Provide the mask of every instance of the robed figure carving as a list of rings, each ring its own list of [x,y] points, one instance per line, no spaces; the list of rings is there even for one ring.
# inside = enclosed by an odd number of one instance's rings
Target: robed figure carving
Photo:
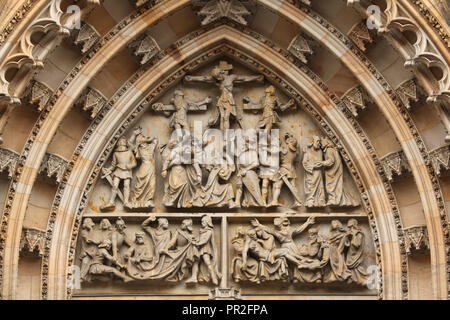
[[[312,142],[304,151],[303,165],[305,170],[305,179],[304,183],[306,198],[306,207],[326,207],[324,185],[322,168],[323,166],[323,152],[321,148],[321,141],[318,136],[314,136]]]
[[[327,204],[329,206],[358,206],[358,202],[344,189],[344,167],[338,150],[330,140],[330,139],[326,137],[321,140],[322,148],[324,152],[325,160],[322,164],[325,172],[325,182],[327,195],[328,199]]]
[[[350,276],[351,278],[351,273],[348,268],[345,259],[345,246],[347,238],[347,234],[342,224],[339,220],[333,220],[331,223],[330,232],[328,237],[329,253],[329,267],[325,274],[323,282],[325,283],[334,282],[339,282],[346,281]]]
[[[166,179],[165,194],[163,199],[163,203],[166,207],[185,208],[190,208],[194,206],[195,202],[195,197],[198,197],[198,191],[201,187],[202,172],[198,163],[194,159],[194,164],[184,164],[187,160],[192,161],[191,154],[191,150],[190,146],[186,146],[187,153],[182,150],[182,141],[178,142],[176,139],[172,139],[167,146],[163,146],[162,158],[164,159],[162,171],[162,177]],[[184,158],[189,157],[189,159]]]
[[[350,219],[347,224],[348,230],[345,244],[347,248],[346,259],[346,264],[351,273],[351,281],[356,283],[360,285],[367,285],[367,274],[364,269],[362,265],[364,258],[365,236],[358,224],[358,221],[355,219]]]
[[[135,157],[141,163],[135,173],[136,179],[134,190],[134,199],[133,207],[138,208],[151,208],[155,206],[153,201],[156,187],[155,151],[158,144],[158,138],[148,138],[142,134],[142,128],[138,126],[135,130],[130,140],[130,142],[134,148]]]
[[[184,81],[191,82],[198,82],[215,84],[220,88],[221,94],[218,98],[216,111],[214,117],[211,119],[209,124],[212,126],[219,124],[221,130],[224,131],[230,128],[230,117],[234,117],[242,128],[241,121],[242,115],[238,113],[236,104],[233,93],[234,85],[239,84],[258,81],[261,82],[264,80],[264,76],[246,76],[231,74],[230,73],[233,69],[233,65],[225,61],[221,61],[213,70],[210,76],[186,76]]]
[[[229,181],[232,175],[236,170],[236,166],[232,158],[227,153],[223,151],[223,145],[218,141],[214,141],[213,137],[209,136],[205,133],[204,137],[205,145],[205,150],[203,153],[204,163],[203,168],[209,172],[208,178],[206,184],[202,187],[202,191],[200,199],[203,206],[208,207],[232,207],[234,204],[234,192],[232,184]]]

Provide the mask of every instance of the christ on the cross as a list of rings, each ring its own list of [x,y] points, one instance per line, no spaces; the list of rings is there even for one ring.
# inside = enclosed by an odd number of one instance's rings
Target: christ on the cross
[[[265,77],[261,75],[257,76],[246,76],[231,74],[230,73],[234,66],[222,60],[219,65],[212,70],[211,76],[186,76],[184,81],[191,82],[199,82],[216,84],[221,89],[221,95],[218,99],[216,112],[214,117],[211,119],[210,124],[212,126],[220,124],[220,129],[223,131],[230,129],[230,117],[233,116],[237,121],[240,127],[242,127],[241,122],[241,115],[238,113],[233,93],[234,85],[239,84],[253,82],[263,82]]]

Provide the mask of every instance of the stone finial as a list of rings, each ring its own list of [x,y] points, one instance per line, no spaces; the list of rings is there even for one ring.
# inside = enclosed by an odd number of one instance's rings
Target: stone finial
[[[307,55],[312,55],[313,51],[307,39],[300,34],[293,39],[288,48],[288,51],[291,53],[305,64],[308,62],[307,59]]]
[[[368,96],[360,85],[357,86],[347,91],[341,98],[344,103],[349,111],[356,117],[358,116],[358,111],[366,109],[367,105],[367,103],[371,101],[370,100]]]
[[[369,43],[373,43],[373,39],[367,26],[365,21],[363,21],[356,24],[352,27],[348,33],[348,37],[353,41],[358,48],[364,52],[366,51],[366,44]]]
[[[68,161],[60,156],[55,154],[47,153],[43,161],[39,170],[39,173],[46,172],[48,178],[55,178],[57,183],[61,182],[63,177],[66,170]]]
[[[410,255],[414,252],[419,253],[426,253],[430,248],[428,232],[426,226],[414,226],[404,229],[405,237],[405,246],[407,254]]]
[[[76,103],[78,105],[82,105],[84,111],[92,111],[90,116],[93,120],[97,115],[107,103],[107,99],[100,92],[88,86]]]
[[[49,86],[42,82],[33,79],[30,83],[25,92],[24,96],[30,104],[37,105],[39,112],[43,110],[47,104],[51,97],[53,93],[52,89],[49,88]]]
[[[143,65],[145,64],[158,54],[161,49],[154,38],[147,34],[130,43],[128,47],[133,50],[134,55],[140,57],[140,64]]]
[[[411,102],[417,102],[419,99],[419,89],[414,79],[412,79],[402,82],[396,90],[397,93],[400,98],[404,104],[407,108],[409,111],[411,108]]]
[[[450,147],[449,145],[445,145],[445,146],[435,149],[430,152],[430,157],[434,170],[439,177],[442,173],[442,169],[446,170],[444,171],[450,170]]]
[[[11,150],[6,148],[0,148],[0,172],[2,172],[6,169],[8,169],[8,175],[11,179],[15,171],[17,163],[20,157],[20,155],[14,151]]]
[[[195,3],[195,7],[199,7],[198,15],[203,18],[202,19],[201,23],[203,27],[222,18],[227,18],[233,21],[243,25],[247,25],[248,23],[246,17],[252,14],[245,5],[250,1],[236,0],[200,0]]]
[[[91,49],[100,39],[100,37],[99,33],[95,30],[96,29],[87,23],[83,22],[82,21],[82,25],[75,39],[74,43],[80,47],[82,53],[85,53]]]
[[[209,291],[209,300],[242,300],[241,294],[241,290],[236,288],[216,288]]]
[[[407,159],[403,151],[401,149],[400,151],[394,152],[387,155],[380,159],[382,165],[385,173],[389,181],[391,182],[393,181],[394,173],[399,176],[404,172],[412,172]]]
[[[20,250],[22,255],[31,256],[35,256],[42,257],[44,251],[45,235],[46,237],[45,231],[40,230],[36,229],[27,229],[23,228],[22,232],[20,244]]]

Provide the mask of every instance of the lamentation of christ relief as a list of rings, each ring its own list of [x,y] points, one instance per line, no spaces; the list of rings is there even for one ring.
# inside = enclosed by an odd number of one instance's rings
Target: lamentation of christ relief
[[[217,102],[217,108],[214,117],[211,119],[209,124],[212,126],[219,124],[221,130],[225,130],[230,129],[230,118],[232,117],[236,119],[240,127],[242,127],[241,122],[241,116],[238,112],[233,93],[234,85],[253,82],[263,82],[265,77],[261,75],[255,76],[248,76],[232,74],[233,66],[225,61],[221,61],[218,66],[214,67],[210,76],[185,76],[185,82],[197,82],[215,84],[220,88],[221,94]]]

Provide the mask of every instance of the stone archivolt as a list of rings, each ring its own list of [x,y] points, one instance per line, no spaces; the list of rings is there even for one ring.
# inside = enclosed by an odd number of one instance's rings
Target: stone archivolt
[[[355,202],[355,194],[348,193],[346,187],[344,189],[343,178],[343,173],[350,169],[352,176],[359,175],[352,166],[345,168],[345,164],[349,165],[352,162],[353,153],[351,158],[345,151],[341,151],[341,141],[334,139],[333,142],[325,140],[328,140],[321,137],[313,137],[311,145],[304,149],[298,148],[298,156],[300,156],[300,162],[291,162],[288,156],[295,146],[294,140],[296,140],[297,144],[303,146],[307,144],[303,139],[303,137],[295,136],[291,136],[289,137],[283,133],[284,143],[286,144],[285,153],[280,152],[278,159],[281,162],[285,162],[286,167],[295,167],[298,173],[300,173],[300,178],[294,174],[289,168],[282,173],[278,172],[273,176],[266,177],[258,172],[261,167],[264,167],[264,163],[260,161],[257,167],[240,168],[235,163],[226,167],[214,165],[206,166],[199,166],[202,172],[199,178],[198,172],[199,173],[198,169],[193,166],[193,171],[185,168],[187,166],[174,164],[159,157],[154,157],[155,150],[159,150],[160,149],[155,147],[161,143],[153,138],[149,137],[151,134],[140,132],[134,136],[134,141],[130,142],[123,138],[118,144],[115,152],[128,152],[128,159],[123,162],[117,154],[116,159],[114,162],[114,153],[111,153],[113,157],[105,163],[100,164],[96,170],[100,170],[102,167],[105,168],[111,164],[111,173],[105,172],[104,176],[106,185],[111,182],[107,179],[108,175],[112,176],[111,183],[112,187],[108,190],[108,198],[113,199],[110,203],[106,203],[103,212],[97,212],[97,216],[93,216],[94,220],[98,218],[111,219],[110,216],[116,216],[119,214],[127,214],[133,216],[129,223],[126,217],[127,225],[134,225],[136,217],[140,217],[138,211],[158,211],[157,215],[161,218],[165,215],[170,219],[172,210],[181,209],[190,212],[185,215],[188,220],[191,216],[195,219],[198,215],[190,204],[195,202],[195,198],[197,195],[199,199],[208,199],[203,202],[200,200],[201,208],[225,207],[225,212],[227,211],[226,207],[234,209],[252,202],[257,203],[254,207],[257,212],[255,218],[264,219],[263,213],[267,213],[267,209],[272,210],[279,214],[280,211],[287,210],[286,212],[291,212],[290,204],[286,204],[284,200],[286,196],[294,201],[291,203],[299,206],[298,213],[304,214],[306,210],[311,210],[305,208],[312,208],[319,211],[317,214],[322,217],[328,214],[333,215],[329,209],[322,212],[320,208],[327,206],[330,208],[337,208],[339,212],[343,210],[348,211],[346,218],[337,218],[332,224],[342,224],[352,217],[356,212],[349,209],[349,208],[359,205],[359,199]],[[441,219],[438,221],[442,223],[442,228],[445,229],[446,225],[445,209],[443,209],[443,205],[442,196],[440,192],[439,182],[437,182],[433,172],[441,176],[444,169],[447,170],[448,164],[448,157],[445,147],[438,148],[428,154],[419,134],[415,127],[414,123],[409,116],[407,112],[403,112],[402,108],[410,109],[411,103],[413,101],[417,102],[418,98],[418,93],[416,84],[410,80],[401,84],[397,87],[396,94],[403,106],[397,105],[405,121],[399,120],[402,124],[406,124],[406,126],[399,125],[400,130],[396,131],[400,136],[407,131],[409,132],[398,140],[405,141],[410,132],[415,138],[411,144],[417,143],[419,147],[404,146],[405,151],[394,155],[390,155],[382,159],[382,164],[384,168],[383,172],[379,171],[384,180],[385,176],[389,181],[393,181],[393,171],[399,176],[403,170],[408,170],[412,172],[415,178],[419,180],[425,178],[426,188],[433,187],[434,193],[428,196],[436,196],[435,204],[439,207],[439,212],[433,213],[436,215],[440,215]],[[444,76],[439,80],[437,82],[439,90],[430,91],[430,86],[424,86],[426,93],[430,96],[429,101],[435,104],[440,114],[445,127],[448,127],[446,117],[448,101],[446,90],[448,91],[446,82],[448,71],[448,64],[446,65],[445,59],[440,56],[429,37],[421,29],[417,27],[417,23],[410,17],[404,18],[408,14],[400,4],[392,1],[388,1],[388,7],[386,11],[387,19],[383,15],[385,30],[393,29],[395,28],[402,31],[408,29],[414,30],[418,36],[418,43],[414,44],[415,51],[415,55],[408,55],[407,66],[411,66],[415,68],[414,70],[419,73],[418,79],[420,83],[424,82],[424,78],[429,79],[429,74],[423,67],[430,69],[437,67],[443,71]],[[2,222],[8,222],[11,215],[11,219],[16,210],[8,211],[12,208],[16,208],[11,204],[16,195],[15,190],[17,184],[21,188],[27,188],[31,189],[32,185],[26,185],[22,182],[26,181],[21,178],[23,170],[29,167],[28,159],[34,158],[38,159],[39,158],[33,151],[35,141],[41,143],[42,139],[36,139],[37,134],[41,128],[49,129],[44,126],[42,126],[47,120],[54,119],[50,117],[46,119],[47,115],[51,110],[55,103],[63,93],[68,83],[72,80],[68,78],[63,87],[55,91],[55,96],[51,97],[53,93],[44,86],[40,86],[35,83],[28,87],[31,89],[35,88],[34,94],[32,91],[30,102],[35,103],[39,105],[39,111],[44,110],[47,103],[48,103],[48,109],[44,111],[41,117],[38,121],[35,129],[33,129],[32,134],[24,149],[22,157],[19,160],[19,155],[14,152],[10,154],[5,153],[5,161],[1,162],[6,164],[1,169],[8,167],[10,177],[14,176],[14,179],[11,184],[12,192],[8,193],[8,199],[10,199],[5,206],[5,213],[2,218]],[[221,88],[221,98],[227,98],[210,101],[200,104],[196,107],[191,107],[193,102],[187,103],[188,108],[182,107],[183,103],[175,103],[169,108],[165,104],[162,109],[156,111],[163,112],[171,116],[171,123],[176,130],[179,127],[183,129],[185,124],[185,119],[193,118],[199,116],[198,111],[206,112],[209,116],[211,111],[218,110],[218,118],[217,122],[211,122],[211,125],[218,125],[221,129],[225,130],[239,123],[243,118],[239,119],[237,112],[232,111],[235,103],[239,109],[241,103],[240,99],[235,98],[233,92],[233,88]],[[112,274],[120,278],[121,277],[125,280],[131,280],[125,277],[133,277],[128,272],[126,266],[119,261],[117,265],[113,260],[109,260],[110,256],[114,258],[114,247],[113,242],[117,240],[111,240],[111,247],[108,247],[108,243],[98,244],[102,246],[95,249],[97,256],[95,256],[96,262],[92,270],[88,269],[91,272],[96,276],[102,277],[103,273]],[[281,124],[283,124],[284,112],[284,107],[291,96],[288,95],[288,99],[284,98],[285,104],[280,103],[276,104],[276,94],[262,99],[261,96],[256,97],[262,106],[261,108],[251,107],[250,106],[249,111],[253,111],[262,110],[264,115],[258,116],[261,129],[276,128]],[[302,260],[306,269],[310,268],[309,271],[314,274],[320,275],[320,281],[330,276],[330,270],[325,271],[323,268],[331,267],[332,272],[333,270],[333,261],[337,261],[348,260],[348,245],[343,245],[346,249],[338,255],[330,254],[329,244],[326,244],[327,240],[324,240],[323,252],[329,251],[329,252],[316,257],[310,261]],[[408,238],[405,241],[406,250],[409,255],[413,247],[421,249],[422,248],[429,248],[431,252],[436,252],[436,246],[440,240],[436,239],[435,230],[440,230],[440,228],[427,222],[428,231],[432,234],[428,242],[426,235],[428,233],[427,228],[421,231],[405,229],[405,233]],[[54,155],[56,157],[44,157],[41,166],[42,170],[47,171],[50,176],[56,175],[57,182],[62,182],[62,184],[58,189],[57,196],[55,199],[55,203],[59,203],[61,195],[60,191],[64,191],[66,181],[62,178],[67,170],[69,173],[73,168],[73,166],[78,164],[78,159],[75,161],[63,161],[61,157]],[[3,116],[0,122],[0,131],[3,129],[13,109],[13,105],[19,102],[17,97],[22,95],[20,90],[10,90],[11,88],[22,87],[22,88],[26,87],[26,80],[22,81],[25,85],[16,85],[16,81],[10,82],[15,85],[10,87],[9,81],[4,81],[3,88],[3,105],[2,114]],[[243,8],[239,8],[235,5],[227,8],[223,6],[217,13],[214,10],[207,15],[203,15],[203,17],[217,17],[209,21],[209,23],[213,24],[220,20],[213,22],[218,16],[219,20],[225,17],[241,24],[248,24],[244,17],[249,16]],[[84,107],[92,111],[91,117],[96,118],[94,121],[94,127],[103,120],[103,117],[109,113],[111,106],[107,104],[107,101],[100,92],[92,88],[93,92],[98,92],[98,95],[94,95],[93,98],[94,103],[84,103]],[[66,34],[65,27],[67,21],[59,7],[59,1],[52,1],[45,13],[49,16],[51,21],[50,25],[54,26],[51,30],[59,32],[59,36]],[[357,95],[356,96],[351,92],[343,96],[343,100],[348,109],[349,110],[342,109],[343,114],[352,113],[355,118],[358,114],[358,109],[364,109],[365,105],[364,100]],[[180,203],[178,204],[175,209],[170,205],[163,207],[154,208],[154,203],[159,196],[155,190],[164,186],[169,190],[173,191],[173,197],[175,197],[175,202],[170,196],[166,204]],[[213,297],[224,298],[229,297],[239,297],[238,291],[234,291],[223,283],[219,289],[208,288]],[[220,275],[218,271],[214,276],[212,272],[210,275],[210,282],[213,286],[222,281],[226,282],[226,277],[230,275],[235,276],[233,272],[229,273],[221,264],[220,269]],[[170,255],[165,255],[164,251],[161,256],[170,256],[172,261],[166,262],[160,265],[156,263],[155,266],[164,266],[162,269],[178,268],[180,266],[188,260],[183,260],[183,263],[177,264],[177,257],[173,255],[173,251],[178,249],[174,247],[170,249]],[[45,50],[51,51],[53,47],[51,45],[45,49],[42,55],[33,53],[28,55],[30,57],[24,59],[33,66],[38,67],[42,64],[40,62],[45,56]],[[141,56],[144,62],[143,63],[149,62],[150,67],[153,65],[152,59],[156,57],[153,53],[154,49],[150,48],[149,50],[137,50],[136,54]],[[364,32],[360,33],[359,29],[354,29],[352,34],[356,37],[354,40],[357,45],[364,51],[364,42],[369,41]],[[298,59],[304,63],[307,62],[305,54],[313,53],[310,47],[300,46],[296,50],[297,54],[293,53]],[[372,213],[370,207],[374,197],[369,192],[365,192],[362,198],[365,207],[360,210],[366,210],[369,217]],[[152,1],[151,3],[146,1],[136,1],[136,6],[141,6],[140,12],[137,16],[154,5],[158,5],[162,1]],[[97,52],[113,35],[111,32],[111,36],[108,36],[104,39],[100,39],[98,47],[90,53],[90,57],[85,57],[85,59],[81,66],[82,67],[85,62],[95,56]],[[308,15],[317,20],[316,18],[321,19],[320,23],[326,27],[333,35],[339,38],[339,32],[335,30],[332,26],[322,19],[315,16],[315,12]],[[286,251],[275,251],[278,255],[271,255],[274,257],[273,264],[283,265],[282,259],[286,260],[287,258]],[[7,65],[11,60],[9,55],[4,55],[5,59],[2,58],[0,72],[4,72],[5,75],[11,68]],[[416,162],[420,163],[424,159],[426,166],[425,170],[421,170],[415,163],[415,159],[416,155],[412,155],[415,151],[423,157]],[[109,197],[114,192],[118,193],[118,197],[124,205],[124,210],[115,210],[116,200],[113,196]],[[379,241],[375,220],[370,220],[370,227],[374,237],[373,242]],[[254,237],[252,230],[258,228],[252,227],[244,232],[243,239],[244,243],[252,241],[248,238]],[[230,75],[235,75],[226,68],[220,68],[222,69],[218,74],[218,78],[226,78]],[[108,152],[111,152],[118,138],[123,137],[127,137],[131,136],[123,131],[116,134],[117,138],[111,145]],[[200,77],[203,77],[202,81],[213,81],[219,86],[229,87],[229,84],[220,84],[219,82],[224,80],[212,79],[206,79],[204,74]],[[294,4],[300,6],[303,12],[307,12],[307,9],[303,8],[304,5],[310,5],[309,1],[295,1]],[[293,273],[289,271],[292,269],[292,261],[288,262],[284,261],[284,265],[288,268],[287,276],[292,279]],[[214,270],[215,268],[208,267],[208,259],[203,258],[203,255],[199,255],[197,259],[206,265],[208,270]],[[395,94],[388,84],[387,86],[383,84],[382,85],[390,95],[394,102],[395,100]],[[276,192],[280,187],[283,191],[281,195],[282,203],[279,209]],[[217,267],[218,255],[208,253],[204,256],[208,256],[211,258],[209,262],[213,261]],[[152,277],[157,277],[154,279],[159,279],[160,274],[153,274],[153,269],[149,269],[150,276],[145,274],[144,278],[153,279]],[[99,5],[100,1],[80,1],[79,4],[83,3],[84,6],[87,2],[87,7],[94,5]],[[442,265],[439,255],[432,254],[433,264],[437,264]],[[257,255],[256,262],[267,267],[268,262],[264,259]],[[263,225],[258,225],[261,229],[268,233],[268,227],[268,221],[266,219]],[[113,263],[113,268],[117,271],[112,271],[112,269],[106,268],[104,264],[106,260]],[[210,3],[219,4],[232,4],[234,1],[210,1]],[[213,220],[218,222],[219,218],[224,219],[229,218],[225,215],[213,215]],[[183,190],[187,190],[190,191],[186,193],[182,192],[182,197],[177,194],[177,188],[181,185]],[[254,97],[242,101],[242,103],[251,105]],[[368,223],[366,222],[367,218],[365,216],[362,220],[363,228],[368,228]],[[127,83],[122,89],[124,93],[128,88],[133,88],[132,84]],[[323,239],[328,239],[332,238],[329,234],[321,232]],[[398,216],[394,216],[397,231],[398,233],[399,225]],[[188,274],[192,274],[195,263],[188,267]],[[343,276],[342,279],[355,282],[351,276]],[[129,258],[135,259],[137,257],[135,252],[140,250],[136,250],[131,253]],[[356,181],[359,190],[364,190],[364,186],[358,181]],[[167,161],[166,176],[162,177],[164,170],[161,170],[164,166]],[[390,205],[394,208],[396,208],[395,197],[390,197],[393,198]],[[274,250],[280,249],[284,246],[280,241]],[[8,287],[8,273],[5,277],[4,273],[2,280],[7,280],[6,284]],[[442,289],[438,293],[434,293],[436,297],[442,297]],[[378,252],[379,248],[375,246],[376,255],[381,257],[381,253]],[[387,286],[388,293],[384,296],[388,298],[391,287]],[[363,142],[367,144],[369,151],[370,149],[370,144],[367,139]],[[264,237],[260,239],[257,233],[256,237],[256,241],[261,240],[265,241]],[[270,7],[273,5],[264,1],[260,2]],[[119,26],[118,30],[121,30],[128,22],[127,22]],[[15,65],[21,68],[25,65],[19,62]],[[379,88],[375,90],[368,90],[372,96]],[[228,224],[222,221],[222,228],[228,227]],[[319,115],[316,120],[326,123]],[[81,207],[83,207],[85,201],[88,199],[83,197]],[[238,209],[245,217],[246,209],[244,210]],[[429,174],[429,178],[434,184],[428,183],[427,174]],[[380,297],[382,295],[385,288],[379,290]],[[364,213],[356,213],[358,220],[360,218],[357,214],[364,216]],[[116,169],[125,170],[130,172],[120,172]],[[77,224],[75,224],[75,228],[74,237],[76,237],[76,232]],[[69,78],[73,78],[77,71],[75,71]],[[200,221],[196,220],[198,227],[200,229]],[[343,238],[349,239],[349,236],[343,234]],[[376,76],[377,71],[372,69],[373,74]],[[313,160],[303,160],[307,156]],[[161,90],[165,91],[168,88],[163,86]],[[363,55],[359,56],[362,60],[366,59]],[[406,271],[402,269],[403,274],[402,275],[404,278]],[[344,98],[351,96],[353,98],[347,100]],[[381,101],[375,101],[375,104],[379,105]],[[278,121],[276,117],[281,117],[282,121]],[[364,137],[364,132],[360,132],[360,136]],[[172,174],[172,170],[175,170],[175,167],[178,171]],[[348,265],[346,265],[347,271],[351,271]],[[403,290],[403,294],[407,293],[407,288]],[[368,69],[374,68],[369,63]],[[275,109],[282,111],[279,115]],[[252,197],[254,198],[251,202],[247,199]],[[224,239],[222,238],[218,243],[223,243]],[[256,276],[259,277],[263,274],[256,273]],[[194,99],[194,101],[203,102],[199,99]],[[38,250],[42,256],[42,248]],[[293,112],[287,108],[287,113]],[[125,164],[126,169],[120,168]],[[145,261],[144,258],[143,262],[153,263],[150,261]],[[91,48],[91,44],[90,44],[85,48]],[[351,242],[351,240],[346,240],[342,242]],[[372,252],[372,248],[365,248]],[[384,186],[389,189],[388,183]],[[193,194],[193,197],[184,195]],[[146,238],[146,241],[152,240],[150,238]],[[196,114],[191,116],[191,111]],[[330,136],[330,131],[325,133]],[[243,200],[238,197],[248,198]],[[241,260],[244,260],[243,255],[241,255]],[[159,45],[155,44],[159,51]],[[222,73],[227,71],[230,73],[228,74]],[[363,84],[365,90],[368,87]],[[409,130],[403,130],[408,126]],[[325,222],[320,225],[328,225]],[[5,233],[6,228],[1,229]],[[50,235],[52,230],[50,227],[49,233]],[[195,243],[192,247],[198,247]],[[76,250],[72,246],[71,251]],[[299,243],[305,244],[304,240]],[[165,54],[160,52],[159,52],[161,56]],[[285,88],[280,87],[283,92]],[[342,233],[347,232],[347,230],[343,230]],[[266,280],[264,275],[262,281]],[[178,179],[171,179],[172,176]],[[231,223],[238,223],[231,220]],[[4,254],[3,247],[2,249],[2,255]],[[250,278],[255,279],[251,274]],[[280,12],[285,9],[280,8]],[[363,37],[358,37],[359,33]],[[394,37],[394,41],[399,40]],[[265,89],[269,89],[267,84]],[[375,156],[373,161],[377,161]],[[306,185],[302,185],[305,180]],[[13,54],[15,49],[10,52]],[[33,157],[28,158],[29,154]],[[157,114],[151,116],[157,117]],[[349,120],[350,122],[354,121],[353,119]],[[313,146],[316,143],[318,147]],[[94,182],[90,181],[88,182],[91,184]],[[142,237],[136,235],[136,238]],[[157,257],[154,254],[152,258]],[[8,267],[3,270],[9,270]],[[269,277],[268,280],[274,280]],[[132,189],[127,191],[126,188]],[[3,64],[5,60],[7,64]],[[80,70],[78,66],[76,70]],[[232,114],[236,112],[236,116]],[[97,115],[101,116],[97,119]],[[407,154],[409,158],[405,158]],[[316,157],[318,157],[317,161],[315,161]],[[33,167],[37,167],[35,163]],[[114,180],[118,177],[118,181]],[[188,180],[192,178],[192,182]],[[20,181],[20,185],[16,183]],[[27,199],[26,195],[23,199]],[[11,220],[15,222],[15,218]],[[4,226],[8,224],[2,223]],[[48,226],[52,226],[50,222]],[[255,254],[253,252],[253,260]],[[230,257],[227,261],[231,261]],[[142,268],[141,264],[138,268]],[[238,272],[242,272],[241,268]],[[439,275],[439,279],[443,278]],[[9,294],[7,290],[5,294]],[[31,49],[26,49],[31,52]],[[43,144],[45,149],[46,144]],[[276,207],[276,210],[271,209]],[[434,283],[437,281],[434,278]],[[25,174],[22,176],[29,176]],[[121,192],[122,197],[119,196]],[[159,212],[161,211],[168,211],[166,212]],[[323,267],[321,263],[325,264]],[[24,97],[29,95],[25,94]],[[206,97],[205,95],[200,98]],[[61,161],[57,160],[58,157]],[[189,176],[193,173],[192,177]],[[101,256],[98,255],[99,251]],[[361,40],[363,44],[361,46]],[[134,162],[132,159],[134,156]],[[277,176],[278,180],[274,176]],[[184,177],[187,177],[187,181]],[[320,179],[317,177],[323,177]],[[421,199],[424,201],[427,199]],[[225,240],[229,243],[229,240]],[[46,258],[44,255],[44,261]],[[299,271],[301,268],[297,268]],[[277,272],[281,269],[277,269]],[[222,256],[223,252],[220,253]],[[108,209],[108,204],[110,205]],[[308,263],[312,265],[307,265]]]

